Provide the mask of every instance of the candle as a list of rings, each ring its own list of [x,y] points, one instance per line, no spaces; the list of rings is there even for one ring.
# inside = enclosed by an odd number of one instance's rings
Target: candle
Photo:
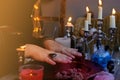
[[[26,46],[24,45],[25,46],[20,46],[20,48],[15,49],[18,51],[25,51]]]
[[[32,65],[32,67],[29,63],[29,65],[24,65],[20,67],[23,69],[20,70],[19,77],[20,80],[43,80],[43,66],[36,65]],[[34,68],[33,69],[33,67],[34,67]]]
[[[68,20],[67,25],[65,26],[70,27],[74,27],[72,23],[71,24],[72,18],[73,17],[69,17]]]
[[[102,14],[103,10],[102,6],[102,2],[103,1],[99,0],[98,13],[98,19],[102,19]]]
[[[112,10],[112,15],[110,17],[110,28],[116,28],[115,18],[115,14],[116,12],[114,8]]]
[[[88,24],[91,24],[91,14],[89,9],[87,5],[86,9],[87,15]]]
[[[74,32],[74,25],[71,23],[72,17],[69,17],[66,25],[64,26],[66,26],[66,30],[69,30],[71,34]]]
[[[85,26],[84,24],[85,28],[84,31],[89,31],[88,22],[88,20],[85,20]]]

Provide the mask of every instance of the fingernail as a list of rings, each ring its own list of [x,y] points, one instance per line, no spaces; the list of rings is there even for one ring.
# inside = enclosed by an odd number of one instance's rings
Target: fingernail
[[[67,57],[71,60],[74,58],[71,57]]]
[[[80,53],[77,55],[82,56],[82,54]]]
[[[75,57],[75,56],[71,56],[73,60]]]

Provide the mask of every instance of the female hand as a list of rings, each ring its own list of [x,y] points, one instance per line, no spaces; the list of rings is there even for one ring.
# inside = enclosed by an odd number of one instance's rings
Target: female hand
[[[75,56],[81,57],[83,55],[77,51],[77,49],[70,48],[66,47],[61,44],[56,42],[57,41],[51,40],[45,40],[44,43],[45,48],[47,48],[49,50],[53,51],[64,54],[72,58],[75,58]]]
[[[25,57],[30,57],[38,61],[46,62],[50,64],[54,65],[57,63],[55,62],[62,63],[70,63],[72,60],[73,59],[63,54],[57,53],[54,52],[43,48],[32,44],[26,44],[25,47],[26,45],[25,52]],[[52,58],[49,56],[52,54],[56,55]]]

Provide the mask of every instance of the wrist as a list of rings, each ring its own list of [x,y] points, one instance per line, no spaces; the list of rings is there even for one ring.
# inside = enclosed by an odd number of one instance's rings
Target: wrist
[[[24,46],[20,46],[20,47],[16,49],[18,53],[18,61],[20,65],[26,64],[32,61],[35,61],[31,58],[30,57],[26,52],[26,45],[22,45]]]

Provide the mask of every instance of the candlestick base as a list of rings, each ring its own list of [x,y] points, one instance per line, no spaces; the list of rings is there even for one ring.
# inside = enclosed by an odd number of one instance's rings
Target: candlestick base
[[[102,28],[103,23],[103,19],[97,19],[97,23],[98,27],[101,26]]]
[[[117,29],[115,28],[111,28],[109,29],[111,37],[110,35],[110,41],[113,41],[113,39],[115,35]]]

